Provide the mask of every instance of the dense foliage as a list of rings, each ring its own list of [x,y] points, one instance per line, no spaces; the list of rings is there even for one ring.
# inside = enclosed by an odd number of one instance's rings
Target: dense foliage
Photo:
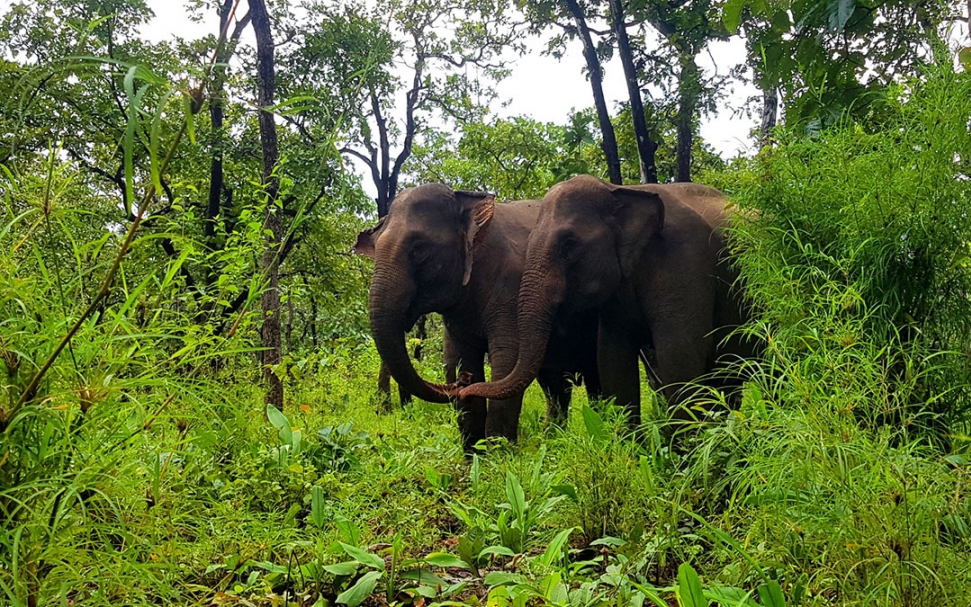
[[[355,236],[379,211],[347,164],[355,152],[378,164],[376,183],[435,180],[508,198],[539,197],[554,183],[578,173],[608,174],[599,117],[582,109],[560,124],[497,116],[472,100],[483,85],[460,67],[481,59],[493,79],[506,73],[496,47],[530,29],[558,28],[553,50],[579,33],[557,20],[571,4],[597,23],[617,2],[536,3],[545,13],[519,15],[505,2],[394,2],[361,12],[342,2],[316,2],[304,13],[281,1],[269,4],[277,39],[277,102],[271,108],[279,128],[278,196],[268,196],[256,102],[256,55],[243,34],[250,25],[245,2],[194,3],[193,11],[216,11],[224,31],[205,39],[155,45],[139,37],[151,11],[139,0],[12,3],[0,20],[0,561],[0,603],[20,606],[149,604],[368,605],[962,605],[971,603],[971,431],[971,299],[971,61],[965,48],[954,63],[939,27],[951,5],[727,2],[719,16],[713,3],[625,2],[631,28],[699,25],[691,41],[664,34],[665,53],[638,64],[675,96],[646,106],[660,180],[677,176],[680,135],[717,97],[713,78],[685,114],[671,61],[687,68],[709,37],[744,32],[756,81],[782,90],[785,122],[757,156],[724,162],[698,136],[691,137],[691,173],[731,194],[740,211],[731,238],[755,316],[745,330],[767,345],[764,358],[739,363],[746,380],[741,406],[682,428],[669,423],[643,381],[648,420],[637,437],[626,436],[620,411],[577,394],[564,429],[542,421],[543,399],[535,385],[527,394],[519,445],[489,444],[469,460],[462,456],[452,408],[416,402],[386,413],[374,389],[379,363],[368,333],[366,305],[370,263],[350,252]],[[268,367],[287,388],[282,412],[262,402],[263,329],[268,313],[280,320],[282,362]],[[644,175],[627,104],[613,114],[622,178],[634,182]],[[418,369],[441,381],[441,329],[433,318]],[[273,267],[281,301],[278,310],[260,309]],[[872,72],[848,61],[869,50]],[[609,56],[614,34],[604,33],[597,52]],[[267,234],[270,218],[280,219],[281,234]]]

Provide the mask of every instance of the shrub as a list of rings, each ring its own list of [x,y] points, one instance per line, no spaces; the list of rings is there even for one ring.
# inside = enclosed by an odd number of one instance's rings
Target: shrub
[[[856,412],[903,427],[933,427],[941,437],[950,423],[966,419],[971,404],[967,373],[971,339],[971,216],[971,78],[945,66],[934,68],[925,79],[900,86],[881,128],[869,132],[856,125],[845,126],[805,139],[783,129],[778,148],[766,151],[738,176],[734,199],[744,213],[734,232],[745,283],[762,315],[759,330],[767,340],[771,358],[785,370],[816,357],[804,379],[815,384],[852,389]],[[796,388],[809,392],[819,388],[808,385]]]

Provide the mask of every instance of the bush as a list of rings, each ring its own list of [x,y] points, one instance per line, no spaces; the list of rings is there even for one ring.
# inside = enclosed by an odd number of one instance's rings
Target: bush
[[[804,365],[802,393],[833,385],[842,396],[852,392],[846,404],[873,421],[891,422],[902,429],[933,428],[940,438],[954,422],[965,421],[971,407],[967,370],[971,329],[971,219],[967,213],[971,204],[971,76],[938,66],[924,79],[900,87],[881,129],[868,132],[852,124],[806,139],[782,130],[778,148],[767,151],[736,176],[737,189],[732,197],[744,212],[735,232],[744,281],[762,316],[760,331],[767,340],[771,359],[786,372],[794,365]]]

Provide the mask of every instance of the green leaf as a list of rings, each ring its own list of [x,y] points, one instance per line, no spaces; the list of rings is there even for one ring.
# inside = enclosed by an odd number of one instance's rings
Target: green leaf
[[[680,607],[708,607],[709,603],[704,594],[703,589],[699,575],[693,567],[687,563],[683,563],[679,566],[678,575],[678,585],[676,588],[676,595]]]
[[[288,446],[292,445],[293,439],[292,432],[290,424],[285,415],[278,409],[272,405],[268,404],[266,408],[266,414],[269,421],[278,431],[281,443]]]
[[[752,593],[739,588],[731,587],[717,586],[705,590],[705,596],[710,599],[721,605],[730,605],[733,607],[759,607],[758,603],[752,598]]]
[[[847,22],[855,10],[856,6],[855,0],[827,0],[827,8],[829,27],[833,32],[842,32]]]
[[[741,22],[741,14],[745,4],[745,0],[728,0],[725,4],[722,10],[722,22],[727,30],[731,33],[736,33]]]
[[[340,545],[347,554],[356,561],[367,566],[384,571],[385,566],[384,560],[378,556],[367,551],[361,548],[340,542]]]
[[[966,71],[971,72],[971,47],[964,47],[959,51],[958,56],[958,61],[962,64]]]
[[[311,502],[311,519],[313,523],[318,529],[322,528],[327,521],[327,513],[325,507],[325,493],[323,488],[319,486],[312,487]]]
[[[352,587],[338,595],[336,602],[340,604],[345,604],[349,607],[356,607],[371,595],[375,588],[379,579],[384,575],[384,571],[371,571],[362,576]]]
[[[514,515],[517,520],[522,520],[526,509],[526,503],[523,489],[517,476],[511,472],[507,471],[506,476],[506,495]]]
[[[556,535],[543,554],[538,558],[538,562],[546,566],[552,566],[560,560],[563,553],[563,549],[572,533],[577,528],[569,528],[561,531]]]
[[[956,467],[962,467],[968,465],[968,460],[962,456],[957,454],[951,454],[953,455],[945,456],[944,460]]]
[[[759,598],[763,607],[785,607],[786,604],[783,592],[779,583],[775,580],[771,580],[766,583],[762,584],[758,587]]]
[[[479,554],[480,557],[490,555],[495,555],[508,557],[510,558],[515,557],[516,553],[511,549],[506,546],[496,545],[484,548]]]
[[[403,579],[414,581],[429,586],[436,587],[442,587],[446,585],[445,581],[437,576],[427,569],[421,568],[414,568],[402,572],[399,577]]]
[[[486,575],[484,582],[486,586],[496,586],[522,584],[527,583],[527,579],[521,574],[498,571],[493,571]]]
[[[195,129],[194,116],[192,113],[192,100],[191,95],[185,94],[182,98],[182,103],[184,118],[186,122],[187,132],[190,143],[194,145],[196,144],[196,133]]]
[[[355,561],[348,561],[346,562],[322,566],[324,570],[335,575],[342,576],[352,576],[358,569],[359,563]]]
[[[457,556],[451,554],[439,552],[434,552],[427,555],[424,560],[429,564],[440,567],[450,567],[455,568],[470,569],[468,564]]]
[[[582,417],[589,436],[598,442],[607,442],[610,438],[609,433],[601,416],[591,407],[586,403],[582,409]]]
[[[590,546],[596,546],[603,545],[615,547],[620,547],[625,545],[627,543],[623,539],[610,536],[606,536],[593,541],[590,544]]]
[[[576,492],[575,487],[571,485],[555,485],[550,487],[550,490],[555,493],[566,496],[570,498],[575,502],[579,502],[578,496]]]
[[[291,446],[292,456],[301,453],[302,439],[302,432],[298,429],[291,429]]]

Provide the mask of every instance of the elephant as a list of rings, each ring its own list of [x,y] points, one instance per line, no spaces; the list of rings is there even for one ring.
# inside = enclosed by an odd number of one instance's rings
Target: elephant
[[[449,389],[424,381],[413,368],[404,343],[404,335],[422,314],[438,312],[443,318],[462,377],[478,382],[485,382],[484,359],[488,354],[494,381],[503,378],[513,367],[518,357],[517,306],[529,234],[539,214],[540,202],[528,200],[497,204],[492,194],[454,190],[442,184],[426,184],[404,190],[395,198],[387,216],[372,228],[360,233],[354,251],[376,261],[369,299],[371,330],[378,352],[398,384],[418,398],[435,403],[453,402]],[[568,322],[549,325],[550,347],[534,372],[548,398],[548,411],[555,419],[564,417],[572,388],[564,375],[577,373],[591,395],[599,394],[596,354],[597,321],[595,312],[573,316]],[[463,446],[468,454],[478,441],[488,437],[503,437],[515,442],[526,382],[500,399],[462,398],[456,400]]]
[[[737,276],[729,258],[723,231],[729,219],[726,197],[716,189],[691,183],[616,186],[584,174],[553,186],[544,198],[540,215],[529,239],[518,310],[520,342],[519,358],[513,370],[499,381],[462,386],[457,392],[462,398],[483,397],[500,399],[518,392],[535,377],[547,346],[552,325],[579,313],[599,312],[598,363],[603,392],[627,408],[630,426],[640,426],[640,404],[638,352],[650,352],[656,379],[676,417],[683,418],[690,413],[681,405],[689,396],[684,384],[704,378],[722,388],[737,384],[738,378],[728,373],[710,375],[728,357],[749,357],[754,349],[734,331],[749,316],[749,309],[735,284]]]

